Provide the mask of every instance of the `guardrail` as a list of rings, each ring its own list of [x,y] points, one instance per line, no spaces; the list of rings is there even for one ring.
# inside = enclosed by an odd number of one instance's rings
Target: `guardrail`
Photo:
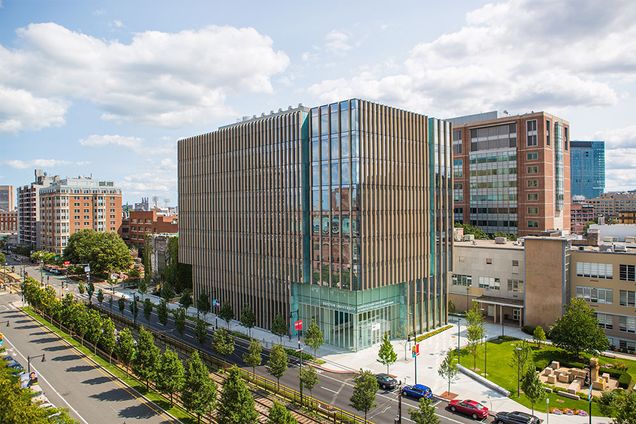
[[[242,375],[246,381],[251,382],[256,386],[269,392],[274,395],[280,396],[302,407],[306,407],[315,411],[328,421],[334,423],[365,423],[364,418],[353,413],[328,404],[309,395],[303,394],[303,403],[300,402],[300,392],[283,385],[278,385],[276,381],[267,378],[259,375],[254,375],[250,372],[240,369]],[[155,334],[156,339],[171,346],[178,353],[182,353],[188,356],[193,350],[198,350],[203,361],[210,365],[212,369],[226,369],[235,364],[201,350],[196,346],[184,341],[149,327],[147,329]],[[136,329],[142,325],[136,324],[129,318],[103,308],[98,308],[101,312],[107,315],[116,321],[122,322],[127,327]],[[295,412],[310,418],[299,410],[295,410]],[[97,307],[95,304],[91,307]],[[372,422],[367,420],[368,423]]]

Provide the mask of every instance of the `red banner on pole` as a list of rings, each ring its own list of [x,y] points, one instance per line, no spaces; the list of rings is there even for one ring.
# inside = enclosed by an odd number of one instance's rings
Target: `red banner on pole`
[[[303,328],[303,322],[302,320],[298,320],[294,322],[294,327],[296,331],[301,331]]]

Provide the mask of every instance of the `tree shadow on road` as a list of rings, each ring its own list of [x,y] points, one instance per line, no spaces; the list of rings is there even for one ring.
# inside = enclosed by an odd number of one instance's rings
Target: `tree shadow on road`
[[[97,368],[97,367],[90,365],[79,365],[81,366],[76,366],[67,368],[66,371],[69,372],[85,372],[90,371]]]
[[[69,354],[71,355],[66,355],[54,357],[53,360],[54,361],[71,361],[80,359],[83,357],[76,354]]]
[[[30,341],[32,342],[30,343],[35,343],[39,344],[50,343],[54,342],[59,341],[59,338],[49,337],[45,337],[47,338],[42,338]]]
[[[63,345],[61,346],[52,346],[44,348],[43,349],[44,351],[48,351],[50,352],[66,350],[71,348],[71,346]]]
[[[105,376],[100,376],[102,377],[98,377],[82,381],[82,384],[97,385],[107,383],[112,381],[113,379],[109,377]]]
[[[147,419],[154,417],[159,414],[145,404],[140,404],[138,405],[130,406],[120,411],[119,414],[122,417],[126,418]]]
[[[17,330],[27,329],[31,329],[40,328],[40,326],[38,325],[32,324],[34,325],[26,325],[15,327],[13,328]]]
[[[95,394],[91,395],[91,397],[102,401],[116,401],[114,402],[130,400],[133,398],[130,393],[128,393],[125,389],[121,388],[114,388],[109,390]]]

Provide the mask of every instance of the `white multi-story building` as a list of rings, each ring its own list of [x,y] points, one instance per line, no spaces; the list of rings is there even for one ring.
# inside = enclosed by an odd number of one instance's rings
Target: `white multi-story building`
[[[43,170],[37,169],[34,172],[35,178],[33,182],[27,185],[18,188],[18,243],[22,245],[27,245],[33,248],[40,248],[39,236],[40,232],[40,209],[39,190],[48,186],[60,177],[49,177]]]

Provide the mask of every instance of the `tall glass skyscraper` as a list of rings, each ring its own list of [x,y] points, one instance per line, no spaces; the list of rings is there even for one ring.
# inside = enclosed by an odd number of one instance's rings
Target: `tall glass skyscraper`
[[[577,141],[573,140],[571,143],[571,190],[572,196],[583,196],[588,199],[599,197],[605,190],[605,152],[604,141]]]
[[[394,339],[421,333],[446,323],[447,284],[452,266],[452,199],[451,126],[447,122],[371,102],[354,99],[308,109],[291,110],[224,127],[216,132],[179,141],[179,167],[180,247],[185,262],[192,264],[195,295],[206,293],[222,302],[230,302],[237,316],[247,306],[257,313],[257,325],[269,329],[274,315],[284,316],[293,335],[293,322],[299,319],[307,326],[313,319],[319,324],[328,344],[355,351],[379,342],[386,332]]]

